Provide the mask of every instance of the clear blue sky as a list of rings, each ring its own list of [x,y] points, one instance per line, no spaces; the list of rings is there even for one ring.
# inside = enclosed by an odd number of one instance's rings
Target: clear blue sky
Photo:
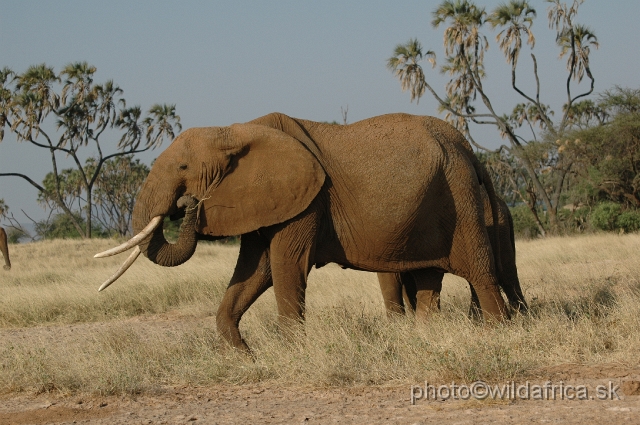
[[[97,67],[96,83],[112,79],[123,89],[127,103],[147,109],[154,103],[175,103],[184,128],[244,122],[274,111],[317,121],[341,121],[341,107],[348,107],[348,122],[392,112],[437,115],[435,102],[428,96],[413,104],[384,64],[396,45],[415,36],[442,59],[442,29],[431,29],[431,13],[440,1],[393,0],[259,1],[226,0],[222,1],[92,1],[18,1],[0,0],[0,65],[21,73],[30,65],[45,63],[58,71],[69,62],[86,61]],[[636,0],[588,0],[581,6],[578,21],[594,29],[601,46],[591,57],[597,92],[616,86],[639,88],[640,59],[637,30],[640,3]],[[564,100],[565,60],[558,61],[554,35],[547,25],[547,2],[530,0],[538,15],[533,28],[537,41],[534,52],[538,58],[542,83],[542,101],[559,110]],[[8,136],[0,145],[0,171],[5,172],[25,172],[39,182],[51,168],[48,153]],[[495,32],[484,30],[491,43],[488,67],[489,79],[487,85],[502,113],[508,113],[518,99],[511,95],[509,70],[494,41]],[[1,177],[0,194],[20,221],[27,221],[20,209],[39,220],[45,213],[36,203],[37,191],[19,178]],[[499,143],[496,131],[484,131],[475,139],[492,147]],[[531,67],[524,56],[519,81],[530,80]],[[432,70],[427,76],[441,90],[446,80]],[[490,11],[499,1],[476,1]],[[148,164],[166,145],[143,158]]]

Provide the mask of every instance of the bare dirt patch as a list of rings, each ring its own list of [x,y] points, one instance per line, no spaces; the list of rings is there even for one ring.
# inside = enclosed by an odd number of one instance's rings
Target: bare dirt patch
[[[265,424],[326,424],[330,423],[371,424],[404,423],[408,424],[453,423],[522,423],[551,422],[575,424],[598,423],[640,423],[640,396],[621,396],[621,400],[549,401],[534,400],[504,401],[487,400],[483,401],[420,401],[411,406],[408,387],[310,388],[286,388],[264,385],[247,385],[243,386],[197,388],[166,388],[154,395],[107,397],[32,395],[5,396],[0,399],[0,424],[60,424],[75,423],[98,424],[175,424],[179,423],[224,424],[260,423]]]

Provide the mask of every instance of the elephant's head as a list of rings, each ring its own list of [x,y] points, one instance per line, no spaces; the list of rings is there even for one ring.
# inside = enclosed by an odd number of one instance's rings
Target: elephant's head
[[[325,179],[325,173],[315,157],[298,140],[279,130],[257,124],[237,124],[227,127],[192,128],[181,134],[156,160],[137,198],[133,214],[133,225],[136,236],[119,247],[96,255],[100,257],[115,254],[134,247],[154,262],[164,266],[176,266],[188,260],[194,252],[198,235],[213,237],[239,235],[291,219],[305,210],[321,189]],[[162,224],[164,218],[183,214],[185,218],[176,244],[171,244],[164,239]],[[132,263],[137,256],[134,251],[128,262]]]

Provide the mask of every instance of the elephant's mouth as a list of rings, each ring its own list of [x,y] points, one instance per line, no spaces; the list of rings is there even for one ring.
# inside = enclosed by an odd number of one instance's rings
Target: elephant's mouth
[[[117,280],[136,260],[141,252],[157,264],[170,267],[179,265],[187,261],[194,254],[197,241],[195,229],[199,202],[191,196],[186,195],[180,198],[176,203],[178,211],[168,217],[173,221],[183,217],[183,221],[176,243],[169,243],[164,236],[163,227],[164,215],[154,216],[140,232],[127,241],[120,245],[95,255],[94,258],[102,258],[114,255],[133,249],[130,255],[116,272],[99,287],[100,292]]]

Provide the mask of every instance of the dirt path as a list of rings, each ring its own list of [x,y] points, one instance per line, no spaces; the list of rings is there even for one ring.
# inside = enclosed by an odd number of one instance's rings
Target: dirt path
[[[142,424],[326,424],[413,424],[450,423],[466,424],[485,423],[563,423],[572,424],[609,423],[640,424],[640,395],[627,396],[620,394],[621,400],[606,400],[565,401],[535,400],[502,401],[450,400],[446,401],[420,400],[411,406],[409,389],[372,387],[335,389],[287,388],[252,385],[248,386],[201,388],[167,388],[158,394],[135,397],[62,397],[18,395],[0,397],[0,424],[7,424]]]

